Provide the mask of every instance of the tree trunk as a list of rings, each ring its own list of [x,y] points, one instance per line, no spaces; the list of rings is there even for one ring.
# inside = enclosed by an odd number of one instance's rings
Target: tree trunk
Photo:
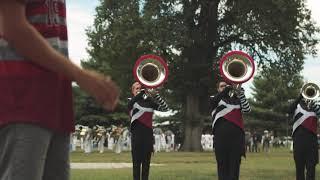
[[[198,95],[192,94],[187,95],[186,108],[184,128],[184,142],[181,150],[184,151],[198,152],[203,150],[201,144],[201,138],[203,126],[203,120],[200,115],[199,108],[200,97]]]

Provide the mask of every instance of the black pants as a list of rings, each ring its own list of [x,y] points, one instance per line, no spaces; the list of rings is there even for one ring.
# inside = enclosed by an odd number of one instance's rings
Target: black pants
[[[315,169],[316,165],[318,162],[318,151],[317,136],[308,130],[301,126],[299,126],[295,131],[293,136],[294,150],[294,157],[296,168],[296,180],[315,180]],[[306,169],[306,174],[305,172]]]
[[[219,119],[214,129],[215,141],[215,152],[217,164],[219,180],[238,180],[239,178],[240,165],[241,161],[241,156],[244,155],[245,148],[244,135],[243,131],[238,127],[232,123],[227,121],[223,119]]]
[[[150,162],[151,156],[153,149],[153,131],[151,128],[147,128],[147,127],[138,122],[133,122],[133,123],[131,127],[132,137],[131,135],[132,150],[133,172],[133,176],[134,180],[140,180],[140,178],[143,180],[148,180],[149,174]],[[142,167],[142,172],[141,170]]]

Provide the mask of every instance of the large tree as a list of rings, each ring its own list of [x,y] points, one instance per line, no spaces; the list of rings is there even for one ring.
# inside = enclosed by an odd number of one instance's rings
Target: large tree
[[[96,19],[93,26],[88,32],[90,43],[89,51],[91,58],[82,65],[93,68],[112,75],[123,89],[122,102],[128,95],[129,87],[133,79],[131,71],[135,60],[141,55],[149,53],[154,53],[163,57],[167,60],[170,67],[170,76],[166,88],[171,90],[166,93],[172,98],[181,115],[184,128],[184,135],[183,150],[192,151],[197,151],[201,150],[200,140],[204,119],[208,115],[207,98],[216,81],[217,69],[212,70],[213,65],[216,66],[220,57],[229,50],[238,49],[243,50],[251,54],[261,67],[269,67],[273,65],[283,65],[283,71],[295,71],[302,67],[304,54],[309,53],[315,53],[315,47],[317,40],[313,37],[317,30],[310,18],[310,11],[306,9],[304,1],[300,0],[208,0],[146,0],[142,1],[136,0],[101,0],[101,4],[97,9]]]
[[[140,45],[144,32],[141,19],[140,20],[139,1],[118,0],[116,1],[111,0],[107,1],[101,1],[101,3],[96,9],[96,14],[93,27],[87,30],[87,34],[89,39],[89,46],[87,50],[90,56],[89,60],[82,61],[82,66],[86,68],[97,70],[112,77],[120,87],[121,92],[120,102],[114,113],[105,112],[91,101],[90,101],[90,97],[86,97],[90,102],[84,101],[77,106],[86,113],[82,115],[86,117],[80,117],[80,123],[85,123],[91,119],[95,119],[94,122],[103,123],[107,125],[114,124],[122,124],[129,125],[129,120],[128,113],[126,108],[127,98],[130,97],[130,86],[133,81],[132,74],[132,70],[133,64],[139,55],[149,51],[145,50],[145,47]],[[95,116],[94,111],[99,111],[99,117]],[[85,108],[91,106],[91,109]]]

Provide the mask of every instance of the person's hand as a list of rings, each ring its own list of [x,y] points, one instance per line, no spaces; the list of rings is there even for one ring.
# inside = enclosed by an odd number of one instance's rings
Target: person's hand
[[[316,102],[313,100],[311,100],[309,104],[310,109],[314,111],[315,111],[316,107]]]
[[[242,86],[239,90],[240,95],[243,94],[245,94],[245,90]]]
[[[227,96],[232,89],[233,89],[232,86],[228,85],[230,86],[226,86],[224,90],[222,91],[222,95],[225,96]]]
[[[147,89],[147,92],[145,92],[149,95],[147,96],[154,97],[156,94],[160,93],[155,89],[150,88],[152,89]]]
[[[239,98],[241,98],[239,97],[245,94],[245,92],[244,88],[240,87],[238,87],[240,88],[235,91],[236,92],[236,96]]]
[[[246,90],[242,87],[241,86],[240,91],[244,93],[245,91]]]
[[[141,89],[137,94],[137,95],[140,94],[145,94],[146,92],[146,90],[145,89]]]
[[[75,79],[75,80],[80,87],[82,89],[95,98],[97,102],[103,106],[106,110],[114,110],[118,102],[119,94],[119,89],[117,85],[112,81],[110,76],[105,76],[99,73],[93,71],[87,70],[82,70]]]

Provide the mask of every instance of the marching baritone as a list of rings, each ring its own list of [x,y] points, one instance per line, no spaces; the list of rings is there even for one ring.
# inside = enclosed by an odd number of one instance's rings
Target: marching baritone
[[[115,141],[115,149],[114,147],[115,153],[117,153],[118,154],[122,152],[123,140],[122,134],[123,132],[123,126],[121,123],[120,126],[116,127],[114,130],[113,134]]]
[[[320,106],[314,101],[304,97],[308,96],[308,93],[305,95],[303,90],[298,98],[290,105],[289,110],[290,117],[292,117],[293,130],[292,134],[293,140],[293,154],[295,163],[296,171],[296,180],[315,180],[315,168],[319,161],[318,154],[317,131],[317,122],[320,115]],[[308,84],[301,89],[310,89],[306,92],[313,92],[311,95],[317,92],[319,95],[319,88],[314,84]]]
[[[250,112],[250,107],[248,102],[245,96],[243,87],[239,92],[235,93],[231,96],[229,92],[232,90],[232,87],[225,82],[220,80],[217,85],[218,95],[210,97],[209,102],[213,122],[212,126],[213,130],[213,134],[215,138],[214,143],[216,159],[217,163],[218,173],[219,180],[234,180],[239,179],[239,172],[240,168],[241,156],[245,156],[245,139],[243,123],[242,113]]]
[[[130,113],[131,121],[131,138],[132,150],[133,172],[133,176],[134,180],[140,180],[141,177],[144,180],[148,180],[149,174],[150,163],[151,155],[153,151],[153,146],[154,142],[152,124],[152,118],[154,110],[161,111],[163,112],[168,111],[168,107],[164,100],[160,97],[158,93],[151,95],[147,95],[146,91],[141,89],[141,85],[139,82],[135,82],[132,86],[132,91],[133,97],[129,99],[128,105],[128,109]]]
[[[98,127],[97,132],[98,149],[98,151],[101,153],[105,152],[104,151],[104,146],[106,139],[106,129],[103,127]]]

